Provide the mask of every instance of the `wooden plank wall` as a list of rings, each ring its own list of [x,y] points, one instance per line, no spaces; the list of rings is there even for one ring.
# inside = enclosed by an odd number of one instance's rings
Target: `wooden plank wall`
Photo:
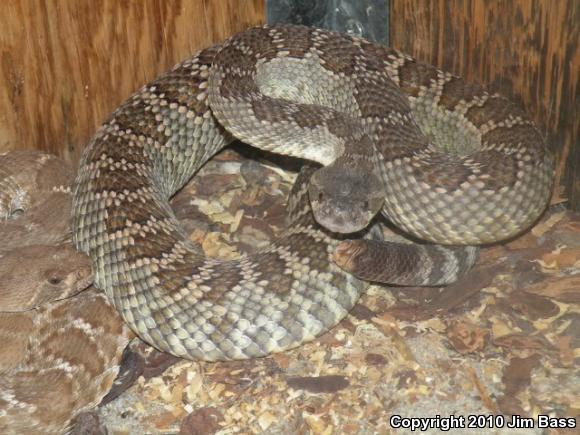
[[[197,49],[206,46],[250,25],[265,21],[264,0],[5,0],[0,3],[0,56],[0,151],[17,148],[37,148],[56,153],[73,162],[78,160],[82,147],[106,115],[133,91]],[[580,146],[578,142],[580,100],[578,86],[580,67],[579,41],[580,2],[575,0],[391,0],[391,44],[421,59],[473,80],[482,82],[520,102],[534,117],[559,155],[558,184],[566,187],[566,192],[556,188],[555,202],[568,195],[580,210]]]
[[[2,0],[0,6],[0,151],[21,148],[37,148],[57,154],[72,162],[77,162],[84,145],[101,122],[117,105],[143,84],[200,48],[207,46],[251,25],[264,22],[264,0]]]
[[[558,202],[568,197],[576,210],[580,210],[580,112],[579,80],[580,76],[580,1],[576,0],[391,0],[390,40],[392,45],[422,60],[469,79],[490,85],[491,89],[502,93],[523,105],[544,132],[549,144],[558,154],[557,182],[553,202]]]

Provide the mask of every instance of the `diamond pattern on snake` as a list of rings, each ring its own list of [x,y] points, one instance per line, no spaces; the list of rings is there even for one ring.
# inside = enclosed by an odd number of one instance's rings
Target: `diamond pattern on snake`
[[[70,429],[71,419],[96,406],[110,389],[118,372],[123,350],[133,334],[122,321],[103,293],[92,287],[91,261],[86,255],[75,249],[70,240],[71,182],[74,177],[71,166],[54,156],[31,150],[16,150],[0,155],[0,310],[0,340],[2,344],[0,355],[0,434],[60,434]]]
[[[554,160],[537,130],[525,113],[504,98],[394,50],[350,36],[301,26],[280,25],[251,28],[220,45],[204,49],[148,84],[124,102],[97,131],[83,153],[73,195],[73,232],[76,246],[91,257],[96,286],[104,291],[128,324],[147,343],[181,357],[211,361],[260,357],[297,346],[334,327],[352,308],[367,284],[360,278],[409,285],[432,285],[451,282],[475,260],[475,245],[512,238],[530,226],[546,207],[552,185]],[[307,169],[294,188],[288,230],[263,251],[230,262],[206,258],[187,239],[167,201],[212,156],[236,137],[264,150],[311,160],[324,166],[313,172]],[[435,243],[398,245],[363,239],[347,240],[345,234],[364,228],[379,210],[395,225],[415,238]],[[359,275],[353,276],[333,262]]]

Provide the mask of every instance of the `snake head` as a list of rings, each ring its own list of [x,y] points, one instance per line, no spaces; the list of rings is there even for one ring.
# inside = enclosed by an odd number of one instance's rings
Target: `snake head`
[[[333,232],[340,233],[351,233],[359,231],[365,228],[382,207],[385,197],[385,192],[382,181],[373,173],[372,169],[361,167],[352,167],[329,165],[315,172],[310,180],[309,189],[309,196],[315,219],[320,225]]]
[[[11,312],[18,312],[27,311],[57,300],[68,298],[87,288],[91,283],[93,278],[90,259],[87,255],[77,251],[70,243],[59,245],[31,245],[14,248],[0,256],[0,276],[4,277],[0,285],[0,311]]]

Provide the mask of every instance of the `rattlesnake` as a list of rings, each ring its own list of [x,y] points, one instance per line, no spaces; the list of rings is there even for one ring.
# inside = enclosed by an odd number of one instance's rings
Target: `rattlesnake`
[[[400,228],[421,239],[443,244],[483,244],[513,237],[533,223],[546,206],[553,174],[553,161],[532,121],[516,106],[501,96],[489,94],[484,88],[420,63],[401,53],[346,35],[298,26],[280,26],[271,28],[254,28],[235,36],[226,42],[213,61],[213,73],[209,77],[208,96],[212,111],[220,123],[236,137],[260,148],[275,152],[314,160],[326,166],[314,175],[310,195],[316,219],[330,230],[347,233],[362,229],[368,222],[369,210],[378,211],[377,196],[383,195],[385,215]]]
[[[131,328],[143,339],[161,349],[182,357],[217,360],[257,357],[291,348],[328,330],[349,312],[365,285],[339,268],[330,259],[341,237],[325,230],[313,220],[307,199],[290,204],[293,216],[288,230],[268,248],[235,261],[207,259],[195,249],[178,224],[167,200],[214,154],[233,140],[223,126],[260,147],[316,160],[331,167],[347,148],[353,155],[346,163],[370,162],[387,195],[385,210],[392,222],[419,237],[446,242],[486,242],[490,220],[498,223],[499,238],[512,236],[534,221],[545,207],[551,186],[553,159],[526,115],[502,98],[488,94],[484,89],[419,63],[398,52],[350,36],[298,26],[282,25],[250,29],[223,47],[217,46],[202,50],[141,89],[118,108],[92,138],[82,157],[74,190],[73,230],[76,246],[92,258],[96,286],[104,290]],[[434,284],[452,281],[465,267],[451,250],[434,246],[404,247],[388,245],[399,265],[383,264],[388,279],[403,284]],[[277,75],[284,60],[300,68],[281,77],[283,82],[297,81],[298,86],[279,91],[267,81],[261,91],[276,97],[293,97],[306,105],[296,106],[256,94],[252,81],[258,69],[262,76]],[[458,139],[470,150],[479,141],[484,150],[466,157],[448,157],[434,150],[412,121],[409,100],[418,124],[437,140]],[[430,279],[440,265],[421,261],[435,252],[453,267],[437,282]],[[354,123],[333,110],[324,115],[317,103],[362,116],[364,128],[350,131]],[[231,120],[239,114],[252,118],[254,126],[237,128]],[[369,153],[360,158],[343,140],[351,137]],[[241,53],[245,69],[228,64],[232,50]],[[233,85],[252,85],[248,104]],[[388,135],[386,142],[370,143],[379,133]],[[294,192],[304,194],[308,188],[303,179]],[[459,122],[454,134],[440,133]],[[445,167],[457,169],[442,176],[438,172]],[[374,131],[368,126],[385,114]],[[324,90],[307,96],[315,84]],[[218,52],[224,63],[212,66]],[[222,96],[212,100],[212,111],[208,105],[208,96]],[[275,135],[273,126],[288,127]],[[480,194],[485,200],[471,204]],[[257,141],[243,135],[259,135]],[[376,167],[381,160],[387,170]],[[209,78],[216,87],[208,89]]]
[[[13,151],[0,156],[0,302],[0,340],[2,344],[0,355],[0,434],[60,434],[69,426],[71,418],[97,405],[110,388],[118,371],[121,354],[132,334],[103,295],[94,288],[87,289],[92,281],[90,258],[75,249],[70,242],[70,215],[71,204],[70,185],[74,171],[59,158],[36,151]]]
[[[10,152],[0,155],[0,232],[1,247],[0,251],[8,251],[13,248],[31,245],[53,244],[62,242],[66,235],[70,233],[70,220],[64,217],[71,214],[71,197],[70,186],[74,178],[74,171],[56,156],[32,150],[15,150]]]

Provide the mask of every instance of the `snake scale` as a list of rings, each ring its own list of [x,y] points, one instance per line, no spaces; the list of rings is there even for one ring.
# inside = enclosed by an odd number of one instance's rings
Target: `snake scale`
[[[77,247],[91,256],[96,286],[104,290],[129,326],[146,342],[178,356],[212,361],[257,357],[294,347],[330,329],[349,312],[366,285],[334,264],[331,258],[342,237],[321,227],[312,217],[311,202],[319,220],[326,220],[324,198],[334,201],[344,188],[332,193],[332,185],[351,169],[367,171],[369,184],[357,186],[366,195],[357,207],[369,210],[379,206],[393,223],[415,236],[440,243],[480,243],[514,236],[535,221],[548,203],[554,162],[536,129],[523,112],[503,98],[395,51],[351,36],[299,26],[281,25],[251,28],[221,45],[204,49],[151,82],[123,103],[93,136],[82,157],[73,195],[73,235]],[[313,174],[311,185],[301,176],[293,192],[299,199],[290,201],[291,219],[287,231],[266,249],[231,262],[203,257],[186,237],[167,201],[215,153],[234,140],[230,134],[269,151],[306,158],[327,165]],[[388,246],[390,263],[381,265],[381,278],[406,285],[431,285],[453,281],[466,266],[455,249],[431,245]],[[347,184],[345,199],[361,200]],[[354,252],[343,245],[339,252],[350,259]],[[387,198],[376,202],[376,191]]]
[[[117,374],[123,350],[132,336],[103,293],[90,286],[92,281],[91,262],[87,256],[75,249],[70,240],[70,217],[72,198],[70,184],[74,177],[73,168],[54,156],[31,150],[17,150],[0,155],[0,284],[0,340],[2,347],[0,354],[0,434],[61,434],[71,428],[71,419],[83,412],[96,406],[110,389]]]

